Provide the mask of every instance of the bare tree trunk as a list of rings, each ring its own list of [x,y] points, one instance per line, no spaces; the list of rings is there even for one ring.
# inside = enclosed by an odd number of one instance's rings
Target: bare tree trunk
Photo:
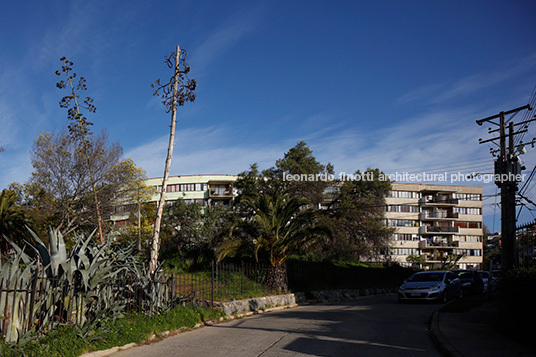
[[[168,147],[168,151],[165,166],[164,175],[162,183],[160,199],[158,206],[152,242],[151,253],[151,257],[149,267],[150,272],[154,273],[158,265],[158,257],[160,245],[160,238],[159,236],[163,210],[165,203],[165,197],[171,162],[173,151],[175,137],[177,102],[176,94],[178,89],[179,75],[179,70],[180,46],[177,44],[175,59],[175,72],[173,88],[173,102],[171,107],[172,119],[171,117],[170,135]]]
[[[137,209],[138,221],[138,251],[140,254],[142,249],[141,240],[141,204],[138,199]],[[138,190],[139,192],[139,189]]]
[[[84,134],[83,127],[80,110],[74,86],[71,79],[69,79],[69,83],[71,88],[74,101],[76,109],[81,132],[82,134],[81,138],[90,176],[91,183],[95,201],[96,209],[99,231],[99,235],[101,244],[104,244],[102,221],[100,210],[99,202],[97,192],[92,165],[91,164],[89,155],[87,142]]]

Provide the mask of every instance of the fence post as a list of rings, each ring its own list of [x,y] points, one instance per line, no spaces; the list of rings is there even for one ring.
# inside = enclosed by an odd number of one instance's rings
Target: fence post
[[[211,307],[213,307],[214,301],[214,292],[215,268],[215,262],[213,259],[211,266]]]

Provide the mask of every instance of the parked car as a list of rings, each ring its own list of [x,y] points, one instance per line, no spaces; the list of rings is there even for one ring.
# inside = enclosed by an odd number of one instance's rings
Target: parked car
[[[402,303],[410,300],[425,301],[433,301],[433,300],[445,302],[453,298],[461,298],[462,294],[462,291],[460,279],[453,273],[449,271],[427,271],[425,272],[419,272],[414,274],[401,285],[398,291],[398,301]]]
[[[495,293],[497,290],[499,282],[500,275],[501,271],[499,270],[492,270],[490,276],[490,280],[491,284],[490,288],[492,293]]]
[[[478,271],[478,273],[480,276],[483,282],[483,293],[489,293],[491,284],[490,275],[488,271]]]
[[[484,290],[484,284],[483,280],[477,270],[457,270],[454,271],[460,280],[462,285],[463,294],[468,295],[476,295],[481,294]]]

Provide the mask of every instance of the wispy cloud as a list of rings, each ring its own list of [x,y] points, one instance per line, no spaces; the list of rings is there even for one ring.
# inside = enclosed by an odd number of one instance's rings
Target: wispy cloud
[[[92,56],[98,53],[103,53],[107,43],[106,28],[96,28],[94,21],[96,16],[103,11],[103,3],[95,2],[88,3],[75,1],[71,3],[66,20],[57,26],[51,27],[42,35],[43,37],[39,44],[39,50],[37,53],[37,67],[47,63],[52,59],[57,60],[58,54],[61,56],[66,55],[75,56],[83,52],[87,55]]]
[[[513,63],[509,68],[489,73],[477,73],[450,83],[444,83],[428,85],[417,89],[403,95],[395,100],[396,104],[403,104],[416,101],[419,101],[430,104],[438,104],[469,96],[482,90],[493,87],[520,76],[536,68],[536,53],[534,53]]]
[[[335,173],[351,173],[369,168],[378,168],[387,173],[405,172],[418,173],[442,173],[447,172],[449,176],[461,173],[466,180],[468,175],[474,173],[485,174],[493,172],[493,158],[489,154],[487,146],[478,144],[478,139],[486,132],[471,120],[480,117],[484,114],[474,107],[464,107],[455,109],[430,112],[419,116],[407,118],[390,127],[367,132],[337,128],[329,131],[319,129],[298,137],[289,137],[266,144],[260,137],[257,145],[243,144],[233,138],[233,129],[225,126],[196,129],[185,129],[178,131],[171,172],[172,175],[191,174],[236,174],[249,168],[250,164],[257,162],[261,169],[270,167],[300,140],[306,140],[317,159],[323,163],[331,162],[335,167]],[[139,166],[145,169],[150,177],[162,177],[168,141],[167,135],[127,152],[125,156],[132,157]],[[477,186],[483,186],[486,199],[483,204],[487,223],[491,224],[496,207],[492,196],[497,192],[494,183],[486,183],[473,180],[464,182],[436,182],[440,184],[463,184]],[[526,155],[525,160],[529,162],[536,162],[536,149]]]
[[[260,137],[257,145],[246,143],[242,144],[233,138],[233,129],[225,126],[193,129],[183,129],[177,132],[172,171],[194,173],[236,173],[245,169],[257,161],[262,168],[270,167],[287,151],[299,141],[304,140],[309,144],[316,157],[323,163],[332,162],[338,171],[352,172],[358,169],[363,170],[369,167],[377,167],[387,172],[417,168],[436,167],[447,162],[465,162],[487,156],[487,148],[479,146],[477,141],[482,129],[475,124],[474,127],[459,124],[480,114],[469,108],[454,110],[429,113],[421,116],[407,119],[394,126],[367,132],[337,128],[321,128],[300,136],[288,137],[265,145]],[[166,135],[129,151],[125,155],[132,158],[152,176],[161,175],[169,137]]]
[[[250,164],[257,162],[261,168],[266,168],[272,166],[277,158],[281,157],[290,146],[289,140],[283,140],[279,142],[267,145],[242,145],[232,142],[232,129],[221,126],[217,127],[183,129],[177,132],[173,155],[171,171],[172,175],[211,173],[234,174],[248,169]],[[162,177],[169,139],[169,135],[165,135],[126,152],[124,156],[133,158],[138,166],[146,170],[149,177]]]
[[[192,51],[191,60],[192,68],[195,68],[195,72],[196,77],[203,76],[209,67],[221,56],[227,51],[230,51],[240,40],[253,33],[259,28],[261,22],[262,10],[262,6],[257,6],[238,13],[228,19],[212,33],[208,37],[204,42]]]

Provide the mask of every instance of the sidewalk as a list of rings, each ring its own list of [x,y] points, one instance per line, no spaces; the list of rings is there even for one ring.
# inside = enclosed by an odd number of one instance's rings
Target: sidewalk
[[[489,301],[464,312],[453,312],[465,309],[449,308],[449,305],[457,303],[453,301],[437,311],[432,315],[430,323],[430,332],[433,339],[437,344],[442,353],[447,356],[536,356],[536,345],[532,348],[502,334],[500,328],[499,312],[494,301]]]

